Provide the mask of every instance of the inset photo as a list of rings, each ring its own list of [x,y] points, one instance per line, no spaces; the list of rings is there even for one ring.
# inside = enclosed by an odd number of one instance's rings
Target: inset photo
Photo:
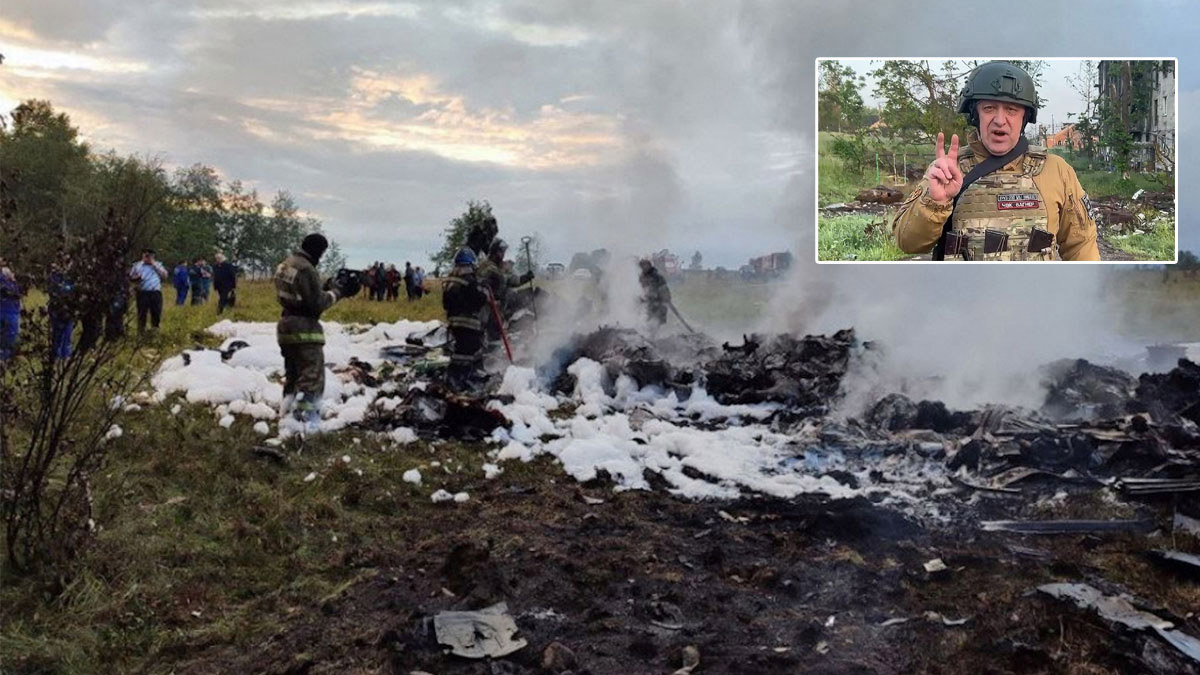
[[[816,60],[816,260],[820,262],[967,261],[1169,263],[1177,261],[1176,58],[1122,60],[1046,58],[890,59],[841,58]]]

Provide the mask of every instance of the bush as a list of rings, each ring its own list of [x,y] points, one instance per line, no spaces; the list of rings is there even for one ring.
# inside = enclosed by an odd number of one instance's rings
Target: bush
[[[839,136],[833,139],[831,150],[832,154],[843,162],[846,167],[857,173],[861,172],[866,162],[867,150],[865,140],[860,136]]]
[[[22,309],[19,339],[9,358],[0,363],[0,461],[5,469],[0,477],[0,512],[4,525],[3,541],[8,562],[12,570],[61,572],[90,540],[96,526],[92,518],[92,477],[104,466],[109,439],[116,434],[114,423],[128,395],[143,383],[149,368],[137,364],[136,353],[126,348],[124,313],[114,311],[128,292],[125,231],[110,214],[109,222],[86,240],[77,242],[70,255],[62,241],[51,273],[69,283],[52,283],[47,304]],[[55,353],[54,342],[78,322],[82,327],[75,340],[65,339],[71,354]],[[18,270],[21,288],[27,289],[41,279],[25,270]]]

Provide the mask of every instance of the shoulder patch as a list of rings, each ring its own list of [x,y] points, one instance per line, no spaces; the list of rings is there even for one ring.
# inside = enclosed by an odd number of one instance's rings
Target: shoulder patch
[[[1035,154],[1029,151],[1025,156],[1023,163],[1024,172],[1028,175],[1035,176],[1040,175],[1044,169],[1047,161],[1047,153]]]
[[[1082,192],[1081,201],[1087,215],[1094,222],[1098,214],[1090,200],[1086,192]]]

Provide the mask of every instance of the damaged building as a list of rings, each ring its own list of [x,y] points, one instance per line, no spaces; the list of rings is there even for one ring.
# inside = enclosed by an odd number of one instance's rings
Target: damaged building
[[[1147,62],[1154,65],[1145,73],[1135,72],[1132,64],[1139,62],[1101,60],[1098,65],[1098,105],[1102,106],[1109,102],[1117,107],[1118,114],[1128,121],[1128,131],[1132,137],[1133,149],[1131,160],[1136,170],[1169,171],[1174,169],[1176,133],[1176,85],[1175,60]],[[1135,78],[1151,78],[1147,101],[1134,101]],[[1112,152],[1106,148],[1101,152]]]

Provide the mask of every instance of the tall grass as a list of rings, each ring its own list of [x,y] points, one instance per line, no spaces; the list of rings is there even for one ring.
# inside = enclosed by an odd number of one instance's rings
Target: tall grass
[[[1143,233],[1110,236],[1109,240],[1119,248],[1131,254],[1138,260],[1153,261],[1172,261],[1175,257],[1175,240],[1176,234],[1174,217],[1161,217],[1148,222]]]
[[[860,261],[885,261],[902,259],[909,256],[897,247],[891,233],[891,213],[878,215],[866,214],[851,214],[832,216],[822,215],[818,217],[818,260],[827,261],[855,260]]]

